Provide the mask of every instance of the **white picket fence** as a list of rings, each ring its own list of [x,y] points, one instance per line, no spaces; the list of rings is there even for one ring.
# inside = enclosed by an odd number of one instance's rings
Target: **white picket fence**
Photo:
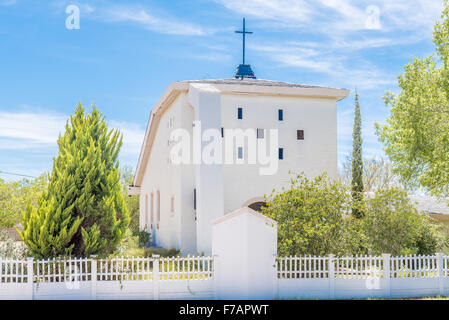
[[[59,260],[55,259],[34,261],[30,258],[26,261],[0,260],[0,299],[129,299],[214,299],[213,280],[213,259],[209,257],[191,257],[161,258],[155,256],[151,258],[79,259]]]
[[[0,299],[197,299],[214,299],[218,296],[215,280],[220,259],[209,257],[182,257],[162,258],[155,256],[151,258],[77,259],[55,260],[0,260]],[[370,256],[338,257],[331,255],[324,257],[307,256],[303,257],[286,257],[278,258],[275,273],[275,291],[272,298],[290,299],[313,298],[333,299],[338,298],[398,297],[449,295],[449,272],[448,265],[449,257],[442,254],[431,256],[407,256],[393,257],[386,254],[379,257]],[[232,275],[222,273],[221,276],[232,280]]]
[[[325,257],[286,257],[278,259],[277,267],[278,273],[278,298],[323,298],[327,299],[344,298],[393,297],[443,296],[449,294],[448,257],[441,254],[433,256],[421,256],[415,255],[392,257],[387,253],[380,257],[366,256],[344,257],[336,257],[332,255]]]

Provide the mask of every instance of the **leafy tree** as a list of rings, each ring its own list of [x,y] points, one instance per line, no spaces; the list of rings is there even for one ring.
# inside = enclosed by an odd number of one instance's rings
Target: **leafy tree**
[[[432,223],[429,217],[423,213],[418,212],[408,198],[406,193],[396,188],[378,189],[372,197],[364,197],[359,201],[353,202],[350,187],[329,179],[326,175],[320,175],[313,179],[309,179],[302,174],[292,179],[290,188],[277,193],[273,193],[268,199],[266,207],[262,209],[264,214],[278,222],[278,251],[280,255],[324,255],[332,253],[340,256],[348,254],[375,254],[390,253],[395,255],[402,254],[427,254],[434,253],[446,247],[447,239],[440,227]],[[359,218],[350,214],[351,210],[355,206],[365,214]]]
[[[24,243],[16,243],[1,227],[0,230],[0,259],[4,258],[9,259],[24,259],[26,255],[26,247],[22,244]],[[1,270],[1,264],[0,266],[0,272]]]
[[[363,180],[363,169],[362,146],[363,141],[362,138],[362,126],[360,106],[358,95],[356,91],[355,98],[354,125],[353,126],[353,140],[352,163],[352,180],[351,184],[352,190],[352,196],[355,203],[360,202],[363,196],[364,189]],[[363,212],[355,205],[352,210],[353,215],[358,218],[362,216]]]
[[[66,125],[66,132],[58,138],[59,154],[54,160],[53,169],[47,190],[39,200],[38,208],[28,207],[23,218],[23,229],[21,236],[31,253],[40,258],[46,258],[64,255],[87,256],[94,254],[105,255],[115,251],[129,224],[129,215],[123,197],[117,158],[122,144],[122,139],[118,131],[108,129],[104,118],[94,106],[91,114],[86,113],[80,103]]]
[[[125,166],[120,169],[121,175],[123,197],[130,216],[130,221],[129,228],[134,232],[139,231],[139,219],[140,213],[139,208],[140,204],[139,201],[139,197],[135,196],[128,196],[128,186],[132,184],[133,178],[134,173],[132,167]]]
[[[309,180],[305,175],[301,174],[292,179],[290,189],[277,193],[272,194],[266,206],[262,208],[264,214],[278,222],[278,251],[280,255],[302,255],[306,254],[317,255],[325,255],[331,253],[339,254],[348,252],[354,247],[358,247],[353,243],[361,241],[356,229],[348,228],[346,224],[353,220],[344,220],[344,215],[350,212],[351,205],[349,189],[338,182],[330,180],[325,174]],[[355,231],[353,235],[349,235],[347,231]]]
[[[404,73],[399,78],[400,92],[396,95],[388,91],[384,97],[386,104],[390,106],[391,114],[387,120],[387,124],[382,126],[376,124],[377,134],[394,166],[394,171],[400,175],[402,182],[411,187],[421,186],[428,189],[431,194],[447,196],[449,192],[449,56],[449,0],[444,0],[445,7],[442,16],[442,21],[436,24],[434,31],[433,41],[436,46],[436,54],[423,59],[416,58],[404,67]]]
[[[373,192],[379,189],[385,189],[393,187],[396,187],[404,189],[400,183],[398,177],[393,172],[392,163],[383,157],[379,158],[363,159],[363,184],[365,192]],[[340,173],[340,179],[344,185],[351,185],[352,169],[352,160],[349,156],[343,163]]]
[[[48,182],[48,178],[47,174],[43,174],[35,179],[24,179],[20,181],[15,181],[7,182],[1,179],[0,180],[0,227],[12,227],[20,223],[23,215],[29,202],[33,207],[37,207],[39,196],[46,190]]]
[[[373,197],[367,200],[367,208],[364,220],[364,230],[371,254],[379,255],[383,253],[391,253],[392,255],[415,254],[433,254],[444,247],[446,240],[440,227],[432,223],[429,217],[425,214],[420,214],[415,208],[407,196],[405,192],[395,188],[378,190]]]

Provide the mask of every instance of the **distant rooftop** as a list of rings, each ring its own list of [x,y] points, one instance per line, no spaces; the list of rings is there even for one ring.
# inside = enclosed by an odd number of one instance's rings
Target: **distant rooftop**
[[[332,89],[332,88],[320,86],[293,83],[278,81],[258,79],[238,79],[230,78],[228,79],[211,79],[197,80],[193,80],[179,81],[182,83],[201,83],[223,85],[247,85],[258,86],[279,87],[285,87],[308,88],[321,88]]]
[[[443,199],[439,199],[435,197],[428,196],[414,195],[410,195],[409,198],[414,204],[416,209],[425,212],[429,214],[449,214],[449,207],[447,201]]]

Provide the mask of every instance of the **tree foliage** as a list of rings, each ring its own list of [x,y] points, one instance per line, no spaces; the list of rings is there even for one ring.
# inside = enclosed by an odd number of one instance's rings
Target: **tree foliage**
[[[278,193],[274,192],[267,200],[267,205],[263,209],[263,213],[278,222],[278,254],[283,255],[319,255],[334,254],[338,255],[353,254],[379,254],[383,253],[400,254],[422,254],[433,253],[445,247],[446,241],[441,229],[433,224],[425,214],[418,212],[408,198],[406,193],[395,188],[379,189],[370,197],[364,197],[360,200],[354,201],[351,196],[351,187],[332,180],[325,175],[320,175],[311,180],[301,173],[291,180],[291,187]],[[356,218],[351,215],[351,211],[355,206],[365,214],[361,218]]]
[[[377,190],[374,196],[368,199],[366,204],[367,208],[364,220],[364,230],[370,251],[370,253],[378,255],[385,253],[390,253],[394,255],[417,254],[434,254],[437,250],[442,249],[445,243],[444,235],[441,227],[431,222],[429,217],[425,214],[420,214],[415,208],[407,196],[405,192],[395,188]]]
[[[343,217],[351,211],[351,196],[349,190],[338,182],[332,181],[325,175],[321,175],[313,179],[309,179],[305,175],[301,174],[292,179],[290,189],[277,193],[273,193],[263,210],[264,214],[278,222],[278,254],[283,255],[301,255],[305,254],[318,255],[324,255],[330,253],[345,253],[354,245],[348,241],[357,241],[357,231],[353,235],[347,234],[353,229],[347,228],[347,224],[351,222],[351,218],[346,219]]]
[[[395,187],[404,189],[400,183],[397,175],[393,173],[393,168],[391,162],[382,157],[380,158],[363,159],[363,181],[364,191],[368,193],[373,192],[379,189],[388,189],[392,187]],[[340,173],[340,179],[344,185],[351,185],[352,169],[352,163],[351,158],[348,157],[343,163]]]
[[[138,196],[128,196],[128,186],[132,184],[134,172],[132,168],[128,166],[125,166],[120,169],[121,176],[122,190],[124,200],[129,213],[130,218],[130,222],[129,227],[133,232],[139,231],[139,219],[140,213],[139,209],[140,203]]]
[[[445,0],[445,8],[442,14],[442,21],[435,25],[433,40],[436,46],[436,54],[423,59],[416,58],[404,67],[404,72],[399,78],[400,91],[397,95],[388,91],[384,97],[385,103],[390,106],[391,114],[383,127],[376,123],[377,133],[387,154],[393,163],[394,171],[400,175],[402,182],[412,187],[421,186],[428,189],[432,194],[448,196],[449,192],[449,56],[449,1]]]
[[[55,159],[47,191],[40,197],[37,210],[29,205],[23,217],[23,229],[21,236],[31,253],[37,257],[44,258],[66,255],[87,256],[94,254],[105,255],[113,252],[117,247],[129,223],[129,215],[123,197],[117,158],[122,144],[122,139],[119,132],[115,130],[108,130],[105,119],[95,107],[90,114],[85,112],[80,103],[67,123],[65,133],[58,138],[59,154]]]
[[[39,196],[46,190],[48,182],[48,178],[47,174],[43,174],[35,179],[25,179],[18,181],[12,181],[8,182],[0,179],[0,227],[12,227],[20,223],[22,218],[22,214],[25,212],[28,202],[32,207],[37,207]]]
[[[363,142],[362,137],[362,125],[360,105],[358,95],[356,91],[355,98],[354,123],[353,128],[353,140],[352,163],[351,167],[352,171],[352,178],[351,182],[352,196],[354,202],[360,202],[362,199],[364,190],[363,179],[363,167],[362,146]],[[355,217],[359,218],[364,214],[360,210],[357,205],[352,208],[352,213]]]

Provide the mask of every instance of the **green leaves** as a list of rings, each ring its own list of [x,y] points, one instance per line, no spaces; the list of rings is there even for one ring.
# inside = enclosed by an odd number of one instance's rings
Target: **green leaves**
[[[118,168],[118,154],[122,143],[120,133],[115,130],[108,129],[104,118],[95,107],[90,114],[86,114],[80,103],[66,125],[66,133],[58,138],[59,154],[54,160],[53,169],[48,187],[48,191],[42,195],[37,209],[29,207],[23,218],[24,229],[21,235],[31,252],[39,258],[46,258],[64,255],[87,256],[92,254],[107,255],[116,249],[129,223],[129,216],[123,197]]]
[[[321,175],[311,179],[307,178],[303,173],[293,178],[290,189],[270,195],[267,207],[263,207],[263,213],[278,222],[278,253],[283,256],[296,255],[314,255],[321,256],[332,253],[337,255],[354,254],[377,254],[388,253],[395,254],[418,253],[426,254],[433,253],[445,244],[440,232],[437,227],[430,222],[427,216],[419,214],[409,201],[405,193],[395,188],[377,190],[372,197],[362,197],[355,201],[351,196],[351,189],[335,181],[330,180],[326,175]],[[365,213],[363,217],[356,218],[350,214],[354,208]]]
[[[352,164],[351,166],[352,170],[352,179],[351,183],[352,187],[352,193],[353,201],[357,203],[361,201],[362,195],[364,191],[363,176],[364,169],[363,169],[362,146],[363,141],[362,138],[362,121],[361,116],[360,105],[357,92],[356,91],[355,100],[354,122],[353,131],[353,141]],[[363,211],[359,210],[358,206],[354,206],[352,210],[352,214],[356,217],[360,218],[363,214]]]
[[[434,36],[433,40],[436,46],[436,55],[422,59],[416,58],[404,67],[404,74],[398,77],[398,83],[401,90],[397,96],[388,91],[384,98],[385,103],[390,106],[391,114],[387,120],[387,124],[382,126],[376,124],[376,132],[384,146],[385,151],[393,163],[395,173],[399,174],[403,183],[410,187],[426,187],[433,195],[449,195],[449,51],[449,2],[445,0],[445,8],[442,14],[442,21],[435,25]]]

